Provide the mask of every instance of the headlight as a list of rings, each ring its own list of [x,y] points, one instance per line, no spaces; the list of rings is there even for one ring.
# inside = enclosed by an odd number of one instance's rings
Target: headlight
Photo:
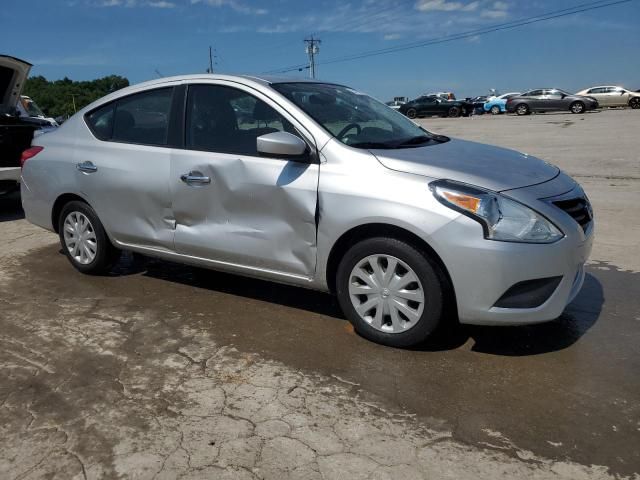
[[[532,209],[520,203],[494,192],[447,180],[438,180],[429,185],[435,197],[444,205],[460,212],[482,224],[485,238],[500,241],[531,243],[552,243],[562,238],[564,234],[550,221]]]

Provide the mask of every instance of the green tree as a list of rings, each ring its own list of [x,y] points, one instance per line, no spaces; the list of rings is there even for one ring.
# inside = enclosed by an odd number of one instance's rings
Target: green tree
[[[60,80],[48,81],[44,76],[37,76],[27,79],[22,93],[32,98],[48,116],[55,117],[72,115],[74,111],[73,103],[75,98],[75,105],[77,110],[114,91],[129,86],[129,79],[116,75],[112,75],[89,81],[74,81],[66,77]]]

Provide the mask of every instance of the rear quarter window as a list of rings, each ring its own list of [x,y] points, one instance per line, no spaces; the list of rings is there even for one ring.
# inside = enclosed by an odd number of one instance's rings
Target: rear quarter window
[[[145,91],[121,98],[88,113],[85,117],[87,123],[93,134],[100,140],[156,146],[166,146],[168,142],[169,121],[173,92],[173,87]]]
[[[108,140],[111,138],[113,130],[113,117],[115,104],[111,103],[89,113],[86,117],[86,121],[92,132],[99,140]]]

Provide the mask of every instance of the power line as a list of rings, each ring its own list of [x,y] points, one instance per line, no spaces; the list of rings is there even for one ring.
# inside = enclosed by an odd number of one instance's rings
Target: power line
[[[472,37],[479,36],[498,31],[512,29],[558,18],[625,3],[628,3],[635,0],[622,0],[612,1],[602,4],[602,0],[599,1],[576,5],[576,6],[533,16],[510,22],[490,26],[457,34],[434,38],[429,40],[400,45],[383,49],[367,51],[353,54],[328,60],[319,64],[324,65],[343,62],[417,48],[434,45]],[[305,64],[299,64],[270,71],[264,73],[285,73],[298,70]]]

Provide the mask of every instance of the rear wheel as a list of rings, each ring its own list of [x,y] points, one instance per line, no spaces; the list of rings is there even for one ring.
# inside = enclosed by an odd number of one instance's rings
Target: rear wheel
[[[570,111],[575,114],[580,114],[584,112],[585,110],[585,104],[579,101],[575,101],[577,102],[573,102],[570,106]]]
[[[455,107],[451,107],[448,111],[448,117],[452,118],[456,118],[460,116],[461,114],[461,109],[457,107],[453,106]]]
[[[640,107],[640,97],[633,97],[629,102],[629,106],[633,109],[639,109]]]
[[[121,252],[113,247],[107,236],[103,226],[94,211],[88,204],[78,201],[72,201],[65,205],[61,212],[58,225],[60,241],[65,254],[73,266],[82,273],[91,274],[98,274],[105,273],[117,261]]]
[[[372,238],[360,242],[349,249],[339,265],[336,282],[338,299],[343,311],[360,335],[374,342],[395,347],[406,347],[422,342],[432,334],[440,322],[443,309],[444,287],[436,265],[422,253],[407,243],[391,238]]]
[[[490,111],[493,115],[497,115],[501,113],[501,110],[499,106],[497,105],[495,105],[491,107]]]
[[[417,112],[415,109],[411,108],[406,111],[406,116],[411,119],[412,119],[416,118],[417,114]]]
[[[520,104],[518,105],[517,105],[515,110],[517,114],[518,115],[522,116],[524,115],[528,115],[530,112],[528,105],[524,104]]]

